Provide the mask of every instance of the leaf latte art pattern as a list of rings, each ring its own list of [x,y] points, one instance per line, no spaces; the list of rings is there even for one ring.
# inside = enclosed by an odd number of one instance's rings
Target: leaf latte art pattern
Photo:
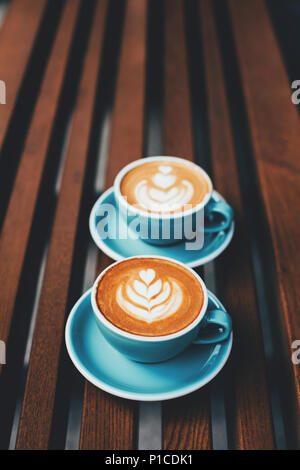
[[[165,258],[159,258],[143,256],[128,258],[110,266],[99,279],[96,294],[96,301],[99,312],[106,318],[109,323],[126,332],[144,336],[162,336],[172,334],[184,328],[196,319],[203,305],[204,299],[204,292],[196,276],[185,267]]]
[[[143,320],[150,323],[173,315],[181,305],[183,297],[181,287],[173,280],[162,280],[156,278],[156,273],[154,269],[148,269],[146,270],[141,270],[124,285],[121,285],[117,290],[116,295],[116,299],[119,305],[126,313],[135,318]]]

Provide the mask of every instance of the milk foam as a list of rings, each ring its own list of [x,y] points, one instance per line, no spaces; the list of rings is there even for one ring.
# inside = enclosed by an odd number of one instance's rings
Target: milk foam
[[[160,165],[158,168],[158,172],[151,177],[152,185],[145,179],[138,182],[135,187],[134,192],[137,203],[151,211],[172,211],[177,210],[190,202],[194,194],[194,188],[192,183],[185,179],[180,180],[176,175],[172,173],[173,170],[171,166],[165,165]]]
[[[134,318],[143,320],[149,323],[171,316],[178,310],[182,302],[183,296],[182,291],[178,284],[173,280],[162,280],[157,277],[154,269],[139,270],[125,285],[121,285],[117,290],[116,295],[117,302],[121,308]]]

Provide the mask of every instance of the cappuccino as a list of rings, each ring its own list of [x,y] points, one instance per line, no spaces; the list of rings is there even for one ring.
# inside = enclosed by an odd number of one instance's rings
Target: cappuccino
[[[110,323],[122,330],[129,333],[145,336],[163,336],[178,332],[193,322],[198,316],[204,304],[204,291],[198,279],[191,271],[176,263],[165,259],[145,257],[125,260],[110,266],[98,280],[95,298],[99,310]]]
[[[120,186],[120,191],[123,197],[125,197],[128,203],[144,211],[157,213],[180,212],[191,209],[205,201],[210,195],[212,189],[210,180],[204,171],[195,164],[175,157],[162,157],[162,158],[149,161],[145,160],[132,168],[123,176]]]

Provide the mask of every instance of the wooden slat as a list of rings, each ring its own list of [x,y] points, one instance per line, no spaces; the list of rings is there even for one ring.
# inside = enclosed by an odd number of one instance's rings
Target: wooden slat
[[[165,58],[165,75],[164,98],[164,154],[168,155],[182,157],[193,161],[193,152],[192,131],[188,73],[188,68],[186,52],[186,46],[183,15],[183,4],[182,0],[166,0],[165,6],[166,16]]]
[[[1,149],[14,107],[20,86],[25,73],[26,67],[42,17],[47,0],[13,0],[10,6],[0,33],[0,79],[6,83],[6,105],[0,105],[0,149]]]
[[[251,269],[250,249],[246,229],[246,212],[242,205],[241,194],[232,137],[229,110],[226,96],[223,73],[211,0],[200,0],[200,10],[208,109],[208,113],[213,176],[215,186],[234,207],[236,220],[236,231],[232,244],[216,263],[216,270],[222,300],[231,313],[235,330],[234,345],[231,360],[231,374],[226,376],[231,385],[231,391],[232,413],[234,417],[234,436],[230,436],[236,449],[270,449],[274,446],[271,416],[267,390],[262,339],[256,302],[253,276]]]
[[[95,100],[105,18],[107,0],[98,0],[95,12],[78,95],[62,179],[61,186],[51,237],[33,340],[17,442],[17,449],[47,449],[51,428],[59,358],[63,337],[65,314],[77,225],[88,153],[89,138],[92,124],[92,119]],[[72,15],[75,16],[77,5],[72,1]]]
[[[166,0],[166,36],[165,65],[165,89],[164,112],[164,154],[183,157],[193,160],[192,128],[186,50],[186,44],[184,31],[183,4],[182,0]],[[163,445],[165,449],[207,449],[211,447],[210,434],[209,401],[208,389],[206,388],[184,398],[166,402],[163,406]]]
[[[126,164],[142,155],[144,91],[145,86],[146,20],[146,0],[129,0],[127,6],[118,77],[112,126],[111,140],[106,178],[106,188],[110,187],[118,171]],[[80,445],[80,449],[134,449],[134,421],[136,408],[135,403],[119,399],[102,392],[89,383],[86,383],[85,390]],[[111,261],[107,257],[101,256],[97,272],[101,272]]]
[[[299,248],[300,226],[297,215],[297,211],[300,204],[300,187],[299,183],[300,165],[300,128],[299,117],[296,106],[291,103],[291,90],[289,82],[264,2],[260,0],[248,2],[229,1],[230,9],[248,115],[257,172],[272,240],[278,286],[278,299],[281,311],[281,319],[284,342],[284,353],[287,366],[291,369],[293,384],[295,422],[298,428],[298,440],[300,444],[300,369],[298,365],[293,365],[291,359],[291,345],[294,340],[300,338],[300,298],[297,294],[300,282],[300,252]]]
[[[0,244],[0,295],[1,299],[0,314],[0,338],[7,342],[13,309],[22,267],[24,260],[31,225],[49,142],[66,65],[77,13],[78,1],[69,0],[66,5],[58,33],[47,68],[29,132],[19,166],[2,230]]]

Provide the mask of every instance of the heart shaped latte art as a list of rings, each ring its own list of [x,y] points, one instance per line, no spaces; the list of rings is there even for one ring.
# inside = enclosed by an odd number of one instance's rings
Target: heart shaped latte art
[[[149,195],[153,200],[158,202],[161,203],[165,203],[172,199],[173,198],[178,194],[178,189],[175,187],[167,191],[165,191],[159,190],[155,188],[151,188],[149,191]]]
[[[189,203],[194,193],[193,185],[188,181],[184,179],[181,180],[177,178],[175,174],[171,174],[174,169],[168,165],[160,165],[157,172],[151,177],[152,182],[146,179],[144,179],[138,182],[134,190],[136,201],[148,210],[159,211],[168,211],[177,210],[184,205]]]
[[[139,275],[142,280],[147,285],[148,285],[152,282],[155,277],[155,271],[152,269],[148,269],[146,270],[141,270],[139,273]]]
[[[126,285],[120,286],[117,291],[116,299],[120,307],[131,316],[149,323],[168,317],[176,312],[182,303],[182,292],[180,287],[174,280],[166,281],[159,279],[155,279],[156,275],[155,270],[151,269],[139,271],[135,278],[129,280]]]
[[[160,188],[165,189],[167,189],[171,187],[176,181],[176,176],[174,175],[158,173],[156,173],[153,177],[152,179],[155,185]]]
[[[170,173],[172,171],[172,167],[165,165],[160,165],[158,168],[159,172],[160,172],[166,175]]]

